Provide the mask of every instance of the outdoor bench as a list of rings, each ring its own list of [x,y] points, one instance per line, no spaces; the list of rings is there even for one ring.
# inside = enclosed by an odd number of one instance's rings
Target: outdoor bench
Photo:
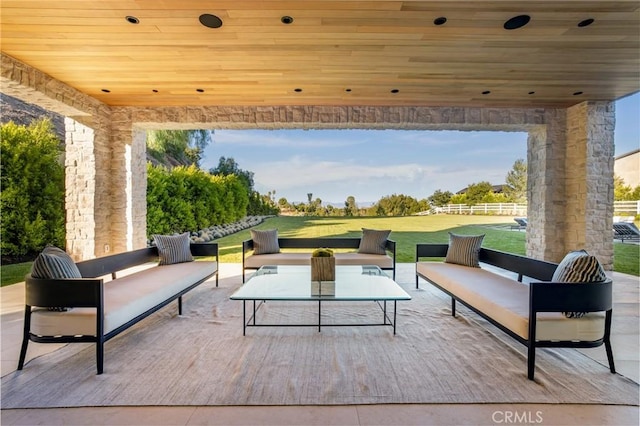
[[[419,284],[419,277],[424,279],[451,297],[452,316],[456,315],[456,301],[460,302],[528,348],[528,378],[533,380],[535,368],[535,349],[541,347],[560,347],[585,348],[605,345],[610,371],[615,374],[614,362],[610,340],[610,332],[612,316],[612,281],[585,283],[564,283],[550,282],[558,265],[553,263],[484,248],[480,248],[479,259],[481,263],[499,268],[494,273],[486,268],[477,268],[439,261],[420,261],[425,258],[444,258],[447,254],[448,244],[416,244],[416,289]],[[567,318],[562,312],[587,312],[582,318]],[[523,276],[533,280],[527,284],[523,283]],[[508,277],[509,272],[517,274],[517,279]]]
[[[157,247],[150,247],[88,260],[76,263],[83,278],[59,279],[47,279],[35,278],[28,274],[25,280],[25,297],[26,301],[23,339],[19,361],[18,370],[23,368],[29,340],[40,343],[61,343],[96,342],[97,374],[102,374],[105,342],[177,299],[178,303],[178,315],[182,314],[182,296],[214,275],[218,287],[218,245],[214,243],[190,244],[191,255],[215,257],[215,260],[198,260],[161,266],[155,265],[139,271],[124,271],[130,268],[144,265],[159,260]],[[63,306],[67,311],[50,310]],[[111,280],[105,281],[107,275],[111,275]],[[115,276],[122,271],[121,277]]]
[[[250,239],[243,241],[242,250],[242,278],[245,283],[245,270],[256,270],[265,265],[305,265],[310,264],[311,253],[313,249],[320,248],[359,250],[361,238],[340,237],[336,238],[310,238],[282,237],[278,239],[279,249],[298,249],[298,251],[281,251],[277,253],[261,254],[249,253],[254,250],[254,241]],[[341,252],[334,253],[336,265],[375,265],[384,270],[392,271],[392,278],[395,279],[396,256],[396,242],[392,240],[386,240],[385,249],[387,253],[383,255],[379,254],[359,253],[357,251]],[[299,249],[308,250],[300,253]]]

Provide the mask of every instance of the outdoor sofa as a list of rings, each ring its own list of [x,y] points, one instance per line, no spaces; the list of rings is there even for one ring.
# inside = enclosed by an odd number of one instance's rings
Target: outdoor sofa
[[[451,315],[456,316],[456,301],[461,303],[528,348],[528,378],[533,380],[535,368],[535,348],[552,347],[586,348],[605,345],[610,371],[615,374],[614,362],[610,340],[612,312],[612,282],[602,271],[598,282],[561,282],[572,280],[580,274],[564,270],[561,275],[557,275],[565,261],[561,265],[480,247],[475,260],[491,267],[473,267],[462,258],[461,264],[446,262],[451,255],[448,244],[416,244],[416,289],[421,277],[451,297]],[[554,282],[554,274],[564,278]],[[523,283],[523,277],[528,277],[529,284]],[[585,252],[573,252],[579,255]],[[565,259],[570,259],[571,252]]]
[[[392,278],[395,279],[396,258],[396,242],[387,238],[391,231],[363,229],[363,237],[326,237],[316,238],[278,237],[277,230],[256,231],[252,229],[252,238],[244,241],[242,245],[242,272],[243,284],[245,280],[245,271],[250,270],[256,270],[265,265],[309,265],[312,251],[317,248],[344,249],[349,251],[334,253],[336,265],[375,265],[384,270],[392,272]]]
[[[218,287],[218,245],[214,243],[190,244],[186,233],[187,240],[181,243],[182,254],[175,255],[175,246],[170,246],[168,254],[154,246],[79,262],[74,265],[69,264],[70,257],[61,250],[50,252],[46,258],[42,253],[39,258],[52,259],[47,266],[36,266],[38,259],[34,262],[34,270],[25,277],[26,284],[24,330],[18,370],[23,368],[29,340],[40,343],[61,343],[96,342],[97,374],[103,374],[104,343],[143,319],[177,299],[178,303],[178,314],[182,315],[182,296],[214,275]],[[81,275],[75,278],[34,278],[35,271],[43,268],[57,277],[62,269],[76,271],[62,275]],[[160,263],[139,271],[127,269],[159,261]],[[189,261],[194,256],[214,257],[216,260],[201,260]],[[104,281],[107,275],[111,275],[111,280]]]
[[[617,239],[624,243],[625,240],[630,241],[640,241],[640,231],[633,222],[614,222],[613,225],[614,236],[614,240]]]

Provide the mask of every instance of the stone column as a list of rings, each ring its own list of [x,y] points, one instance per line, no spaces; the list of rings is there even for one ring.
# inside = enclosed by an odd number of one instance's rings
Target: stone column
[[[526,247],[528,256],[543,260],[556,261],[564,257],[564,245],[562,231],[564,225],[565,193],[564,189],[565,169],[564,159],[565,155],[564,142],[566,134],[566,110],[548,109],[545,113],[546,126],[537,126],[529,131],[527,157],[528,180],[527,178],[528,206],[527,218],[528,218]]]
[[[102,256],[110,251],[110,235],[111,231],[110,216],[111,203],[109,196],[111,184],[110,174],[111,154],[109,145],[110,135],[110,123],[109,110],[105,107],[92,117],[65,118],[66,139],[65,150],[65,178],[66,194],[65,201],[67,213],[66,232],[67,250],[77,261]]]
[[[558,262],[571,250],[584,249],[597,256],[605,268],[611,270],[613,266],[612,218],[613,214],[613,143],[615,122],[613,103],[605,102],[585,103],[565,109],[549,109],[545,111],[545,126],[537,126],[529,131],[528,148],[528,206],[527,255],[540,259]]]
[[[615,110],[613,102],[585,102],[567,109],[566,194],[566,223],[564,237],[566,250],[585,249],[596,256],[607,270],[613,269],[613,241],[612,232],[613,210],[613,183]]]
[[[129,109],[117,108],[112,115],[112,126],[111,145],[112,153],[111,176],[112,182],[110,198],[113,204],[111,220],[113,248],[114,252],[121,252],[146,247],[146,192],[147,184],[146,161],[146,131],[134,128]]]
[[[89,259],[95,257],[95,236],[96,220],[95,216],[96,202],[96,162],[94,150],[94,133],[92,129],[70,118],[65,118],[66,143],[65,148],[65,183],[66,193],[65,197],[66,215],[66,249],[74,259],[79,260]]]

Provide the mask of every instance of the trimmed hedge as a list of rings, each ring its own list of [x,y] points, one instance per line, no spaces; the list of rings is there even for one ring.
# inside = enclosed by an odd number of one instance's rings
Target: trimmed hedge
[[[147,164],[147,235],[177,233],[207,228],[213,225],[223,224],[237,221],[246,216],[249,202],[249,196],[245,187],[236,175],[218,176],[210,174],[194,166],[185,167],[181,166],[169,170],[164,167]]]
[[[65,246],[64,169],[62,162],[63,149],[53,130],[51,122],[47,119],[33,122],[28,126],[20,125],[10,122],[0,126],[0,154],[2,161],[0,184],[1,188],[0,199],[0,208],[2,212],[0,248],[3,256],[23,256],[37,253],[47,245]]]

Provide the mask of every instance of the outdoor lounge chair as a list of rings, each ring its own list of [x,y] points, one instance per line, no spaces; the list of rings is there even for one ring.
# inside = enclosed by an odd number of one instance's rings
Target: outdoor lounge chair
[[[514,220],[517,224],[518,225],[513,225],[512,224],[511,229],[516,229],[520,230],[522,229],[526,229],[527,225],[527,219],[525,218],[514,218]]]
[[[613,224],[614,236],[614,240],[619,239],[622,243],[626,240],[636,241],[640,241],[640,231],[634,223],[624,222],[617,222]]]

